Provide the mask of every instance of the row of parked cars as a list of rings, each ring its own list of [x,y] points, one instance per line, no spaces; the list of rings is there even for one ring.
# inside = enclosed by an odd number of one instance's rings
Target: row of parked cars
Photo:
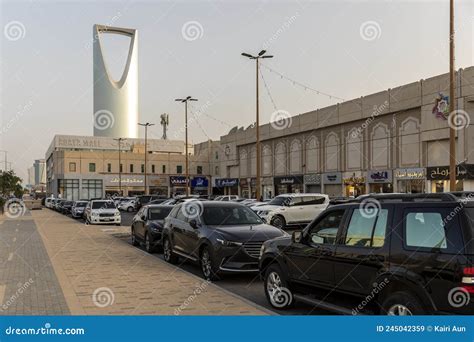
[[[278,196],[268,203],[250,207],[235,199],[207,201],[187,198],[142,206],[134,217],[131,229],[132,245],[143,245],[148,252],[161,252],[167,262],[175,264],[182,260],[191,260],[199,266],[205,279],[216,280],[230,272],[258,272],[263,279],[265,293],[271,305],[279,309],[290,307],[297,300],[338,312],[350,314],[371,313],[399,315],[431,314],[435,313],[472,314],[474,307],[474,203],[474,192],[432,194],[392,194],[364,195],[341,204],[329,205],[329,198],[323,194],[291,194]],[[342,296],[361,304],[350,308],[334,299]],[[293,231],[291,235],[284,230],[291,224],[306,224],[305,228]]]

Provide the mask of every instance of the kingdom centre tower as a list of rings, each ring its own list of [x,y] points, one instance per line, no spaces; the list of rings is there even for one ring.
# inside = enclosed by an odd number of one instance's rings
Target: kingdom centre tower
[[[112,137],[137,138],[138,106],[138,43],[137,30],[124,28],[112,27],[101,25],[94,25],[93,30],[93,69],[94,91],[94,136]],[[117,82],[111,76],[107,67],[103,52],[103,45],[100,37],[104,34],[115,34],[124,35],[130,38],[130,42],[127,59],[123,73]]]

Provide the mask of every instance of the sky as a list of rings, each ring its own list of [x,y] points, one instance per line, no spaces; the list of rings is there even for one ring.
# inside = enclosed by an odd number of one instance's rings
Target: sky
[[[160,114],[168,113],[170,118],[169,137],[183,140],[184,109],[173,99],[190,95],[198,99],[192,110],[202,109],[202,114],[189,128],[190,140],[195,143],[210,139],[217,140],[235,126],[250,126],[255,120],[255,62],[241,56],[241,52],[256,53],[264,48],[275,58],[263,61],[261,80],[261,123],[269,122],[276,109],[296,115],[347,100],[448,72],[449,68],[449,1],[270,1],[42,1],[10,1],[0,0],[1,43],[0,48],[0,150],[7,150],[11,166],[20,177],[27,179],[27,170],[35,159],[43,158],[55,134],[93,135],[92,27],[94,23],[138,29],[139,79],[139,121],[156,123],[149,131],[149,137],[161,138]],[[456,69],[474,65],[474,0],[456,0],[455,10],[456,50]],[[128,48],[127,39],[109,34],[104,41],[106,63],[117,80],[123,69]],[[296,83],[280,76],[269,69],[279,72]],[[4,155],[0,152],[0,170]]]

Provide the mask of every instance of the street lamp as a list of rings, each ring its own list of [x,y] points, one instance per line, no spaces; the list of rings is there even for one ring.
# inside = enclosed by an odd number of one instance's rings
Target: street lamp
[[[141,126],[145,127],[145,151],[144,170],[144,183],[145,195],[149,194],[148,193],[147,182],[147,131],[148,127],[153,126],[154,124],[147,122],[145,123],[138,123],[139,126]]]
[[[259,59],[273,58],[273,55],[265,55],[266,50],[261,50],[256,56],[246,53],[242,53],[241,55],[248,58],[256,61],[256,162],[257,166],[256,173],[256,197],[258,201],[260,199],[261,183],[261,173],[260,168],[261,170],[260,153],[260,141],[259,118]]]
[[[188,123],[187,125],[188,119],[187,120],[188,114],[187,115],[188,108],[188,101],[198,101],[197,99],[190,97],[192,96],[187,96],[186,98],[180,99],[175,99],[175,101],[181,102],[185,104],[185,155],[186,153],[185,160],[185,166],[186,188],[186,196],[189,196],[189,171],[188,152]]]
[[[121,175],[122,171],[121,166],[121,142],[126,140],[126,138],[116,138],[115,141],[118,141],[118,150],[119,174],[119,188],[120,196],[123,196],[122,189],[122,180]]]
[[[3,171],[8,171],[8,166],[7,155],[8,151],[4,150],[0,150],[0,152],[3,152],[4,154],[4,158],[5,170]]]

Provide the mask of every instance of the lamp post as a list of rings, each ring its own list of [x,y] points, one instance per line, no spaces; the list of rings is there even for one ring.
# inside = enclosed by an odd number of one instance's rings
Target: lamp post
[[[5,168],[4,170],[5,172],[8,171],[8,166],[7,155],[8,151],[4,150],[0,150],[0,152],[3,152],[4,154],[4,160]]]
[[[449,25],[450,29],[449,43],[450,43],[449,49],[450,69],[449,75],[450,83],[449,108],[449,115],[454,115],[454,118],[449,122],[456,122],[455,101],[455,81],[454,58],[455,49],[454,46],[454,40],[455,36],[454,29],[454,0],[450,0],[450,21]],[[451,123],[450,125],[449,143],[450,159],[449,169],[450,177],[450,191],[456,191],[456,134],[455,129]]]
[[[175,99],[175,101],[181,102],[185,104],[185,155],[186,153],[185,160],[185,166],[186,188],[186,196],[189,196],[189,171],[188,150],[188,113],[187,115],[188,109],[188,101],[198,101],[197,99],[190,97],[192,96],[187,96],[186,98],[180,99]]]
[[[121,142],[127,139],[123,138],[116,138],[115,141],[118,141],[118,153],[119,171],[119,188],[120,196],[123,196],[122,189],[122,179],[121,175],[122,171],[121,166]]]
[[[145,150],[144,169],[144,183],[145,195],[149,194],[148,193],[147,180],[147,131],[148,127],[155,125],[152,123],[147,122],[145,123],[138,123],[139,126],[141,126],[145,127]]]
[[[260,140],[259,117],[259,59],[272,58],[274,57],[271,55],[265,55],[266,50],[261,50],[256,56],[246,53],[242,53],[241,55],[248,58],[256,61],[256,165],[256,199],[259,200],[261,195],[261,178],[260,145]]]

